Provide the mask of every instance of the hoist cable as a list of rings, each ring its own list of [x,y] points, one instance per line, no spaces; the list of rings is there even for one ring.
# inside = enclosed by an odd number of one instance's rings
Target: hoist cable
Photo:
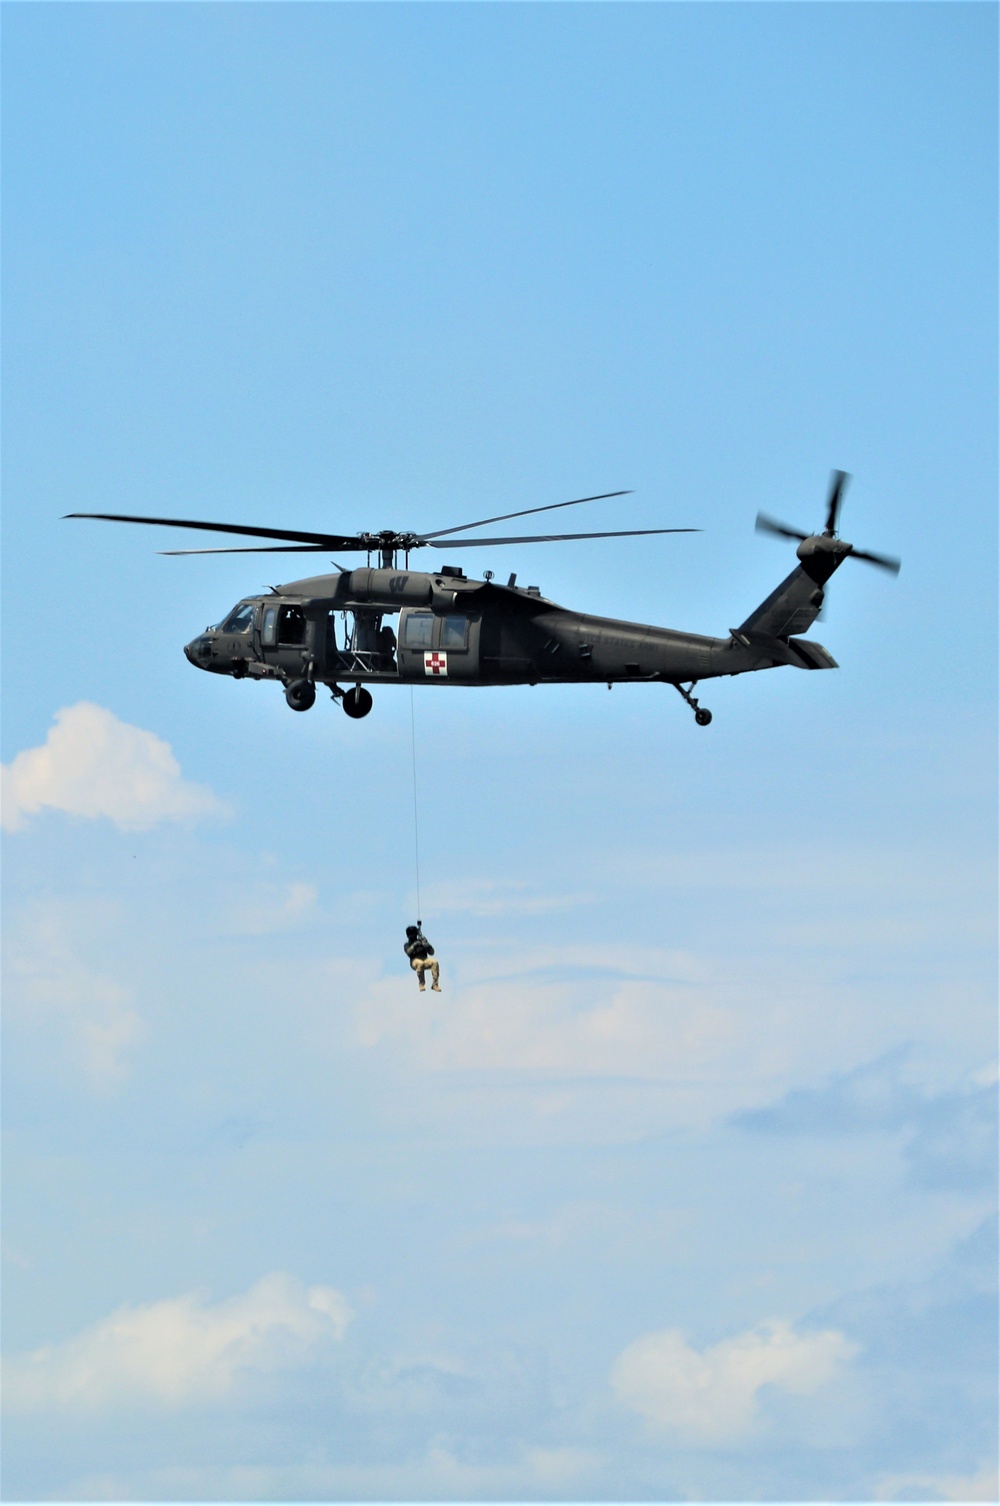
[[[422,913],[421,904],[420,879],[418,804],[414,695],[414,687],[410,685],[411,736],[414,846],[418,924]]]

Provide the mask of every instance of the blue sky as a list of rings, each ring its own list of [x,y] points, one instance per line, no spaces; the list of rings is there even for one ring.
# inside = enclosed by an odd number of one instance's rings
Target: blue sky
[[[9,5],[5,7],[5,917],[5,1491],[7,1499],[988,1499],[996,1495],[995,1202],[996,10],[988,5]],[[752,531],[757,508],[818,527],[831,467],[852,471],[841,528],[859,546],[903,556],[900,577],[846,564],[815,632],[843,667],[830,675],[779,671],[706,686],[710,729],[661,686],[422,690],[415,695],[423,919],[442,960],[444,993],[418,997],[400,945],[414,908],[409,691],[378,693],[372,716],[352,724],[326,701],[294,717],[275,688],[193,674],[180,647],[243,595],[298,571],[247,557],[162,559],[180,537],[60,519],[72,510],[165,513],[307,529],[425,528],[630,486],[634,495],[582,509],[580,527],[699,527],[700,534],[463,554],[578,609],[723,635],[791,569],[791,550]]]

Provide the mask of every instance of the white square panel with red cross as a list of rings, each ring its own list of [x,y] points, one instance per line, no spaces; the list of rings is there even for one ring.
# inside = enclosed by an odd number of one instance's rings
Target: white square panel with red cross
[[[425,675],[432,677],[447,677],[447,654],[439,651],[425,652],[424,659]]]

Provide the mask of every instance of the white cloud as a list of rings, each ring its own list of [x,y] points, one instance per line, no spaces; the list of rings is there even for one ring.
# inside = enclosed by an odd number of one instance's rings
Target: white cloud
[[[497,1095],[519,1090],[516,1113],[523,1122],[524,1093],[534,1094],[539,1120],[561,1133],[580,1108],[580,1124],[589,1137],[598,1121],[616,1138],[675,1127],[705,1127],[723,1115],[773,1103],[794,1084],[856,1069],[898,1043],[914,1026],[912,990],[868,984],[827,968],[803,969],[799,953],[763,953],[757,948],[682,950],[624,945],[614,937],[575,945],[500,945],[495,936],[465,941],[454,954],[434,930],[442,971],[442,993],[418,993],[411,973],[375,978],[359,967],[352,982],[354,1039],[367,1050],[400,1060],[413,1084],[425,1073],[449,1078],[433,1089],[433,1112],[439,1119],[475,1073],[481,1083],[469,1089],[467,1103],[481,1120],[488,1094],[500,1112]],[[921,1082],[953,1070],[968,1044],[960,1036],[926,1053],[919,1066]],[[962,1011],[951,1035],[964,1029],[978,1054],[983,1028],[974,1009]],[[345,960],[340,957],[324,971],[341,978]],[[619,1091],[621,1113],[608,1102],[611,1091]],[[600,1087],[604,1096],[596,1109],[593,1094]]]
[[[133,1006],[131,992],[112,976],[89,967],[77,953],[69,937],[72,919],[60,905],[37,906],[21,919],[7,946],[8,988],[6,998],[9,1017],[35,1025],[54,1019],[71,1040],[81,1067],[93,1086],[104,1089],[112,1087],[129,1075],[128,1054],[141,1036],[144,1021]]]
[[[224,809],[211,790],[183,779],[170,745],[152,733],[118,720],[110,711],[90,702],[82,702],[59,711],[43,746],[20,752],[3,771],[2,827],[16,831],[27,817],[47,808],[86,818],[106,817],[127,830],[144,830],[161,821],[217,814]]]
[[[437,915],[461,913],[478,917],[527,916],[571,909],[594,902],[592,896],[539,890],[524,882],[501,882],[490,880],[465,878],[428,886],[424,894],[424,906],[427,912]]]
[[[410,975],[374,980],[364,988],[355,1013],[356,1040],[365,1048],[405,1057],[408,1071],[450,1075],[455,1088],[471,1073],[489,1076],[493,1089],[518,1077],[541,1092],[577,1094],[585,1084],[659,1084],[658,1092],[630,1098],[629,1116],[642,1130],[673,1125],[706,1125],[723,1113],[772,1101],[804,1059],[850,1060],[867,1045],[862,1018],[860,1044],[845,1020],[848,1011],[826,1008],[823,984],[795,978],[791,987],[779,987],[764,969],[727,973],[716,963],[685,952],[609,944],[510,950],[496,957],[480,954],[474,965],[484,978],[455,981],[446,951],[441,953],[443,993],[419,995]],[[554,1124],[572,1106],[553,1101],[543,1115]]]
[[[454,1071],[478,1069],[605,1077],[619,1074],[661,1077],[682,1073],[714,1053],[733,1033],[732,1013],[698,985],[701,968],[686,954],[624,952],[619,948],[575,948],[504,956],[495,976],[451,990],[443,957],[445,994],[416,1001],[413,987],[400,988],[398,979],[386,979],[372,988],[359,1013],[359,1039],[369,1047],[387,1041],[406,1044],[424,1069]]]
[[[18,1412],[60,1406],[96,1411],[123,1406],[149,1404],[171,1407],[222,1400],[245,1375],[289,1368],[304,1361],[329,1342],[342,1339],[351,1314],[341,1293],[326,1286],[309,1287],[284,1273],[269,1274],[245,1293],[210,1306],[197,1292],[140,1306],[124,1306],[97,1324],[61,1344],[44,1347],[4,1362],[4,1407]]]
[[[796,1395],[809,1395],[831,1380],[858,1349],[842,1333],[832,1330],[798,1334],[787,1321],[773,1320],[699,1352],[687,1344],[680,1330],[672,1329],[647,1334],[630,1344],[617,1359],[612,1372],[612,1386],[621,1401],[642,1415],[654,1428],[667,1429],[687,1441],[709,1443],[734,1440],[753,1432],[758,1421],[757,1396],[764,1386],[773,1386]]]
[[[963,1502],[996,1502],[1000,1493],[1000,1475],[994,1465],[987,1465],[974,1476],[917,1474],[890,1476],[881,1482],[875,1496],[876,1500],[901,1501],[912,1499],[913,1490],[919,1491],[918,1499]]]
[[[283,884],[259,883],[242,897],[238,906],[234,906],[231,915],[231,922],[242,935],[266,935],[293,929],[315,917],[318,891],[314,885],[300,880]]]
[[[181,1466],[128,1476],[98,1475],[75,1480],[66,1499],[105,1501],[189,1500],[194,1501],[420,1501],[451,1500],[466,1502],[486,1500],[589,1499],[588,1490],[606,1479],[607,1459],[594,1450],[571,1447],[521,1447],[514,1457],[486,1463],[459,1458],[451,1442],[433,1441],[423,1454],[401,1462],[329,1464],[317,1462],[206,1467]]]

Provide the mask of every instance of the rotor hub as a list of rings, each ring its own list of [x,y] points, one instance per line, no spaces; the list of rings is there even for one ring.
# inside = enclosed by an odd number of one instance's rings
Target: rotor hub
[[[817,554],[827,554],[842,557],[853,551],[853,545],[837,537],[825,533],[817,535],[808,536],[799,543],[796,552],[799,558],[803,560],[810,556]]]

